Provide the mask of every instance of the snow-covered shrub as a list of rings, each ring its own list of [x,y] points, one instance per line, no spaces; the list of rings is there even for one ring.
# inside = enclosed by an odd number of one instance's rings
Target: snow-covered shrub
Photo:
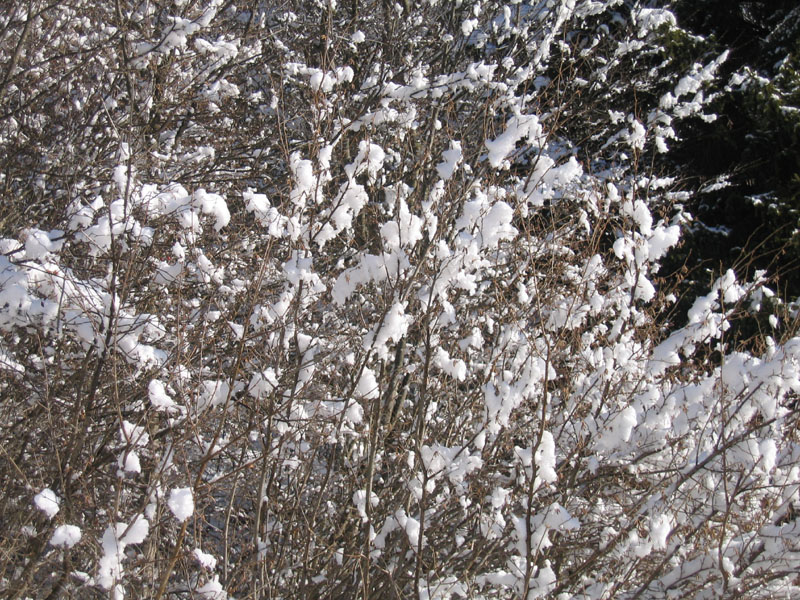
[[[800,351],[788,308],[748,351],[726,339],[730,323],[771,295],[764,273],[751,282],[723,272],[678,328],[669,325],[670,281],[658,264],[678,242],[685,214],[670,181],[649,167],[672,137],[671,122],[700,112],[722,55],[677,74],[659,54],[658,30],[676,26],[670,12],[618,1],[329,2],[217,2],[55,6],[34,15],[19,7],[7,23],[30,52],[15,59],[1,94],[15,99],[0,125],[3,146],[25,145],[47,169],[37,195],[58,200],[42,223],[32,218],[0,239],[0,412],[3,477],[0,589],[15,594],[165,598],[361,597],[472,598],[768,597],[796,593],[798,457],[796,407]],[[74,52],[75,69],[59,78],[34,56],[46,34]],[[23,171],[7,171],[6,189],[25,189]],[[57,108],[83,120],[60,130]]]

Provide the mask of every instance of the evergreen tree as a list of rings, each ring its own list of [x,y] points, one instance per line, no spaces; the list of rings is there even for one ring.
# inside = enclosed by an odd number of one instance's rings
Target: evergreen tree
[[[698,120],[684,123],[680,131],[681,140],[669,156],[700,190],[690,207],[697,220],[682,256],[690,255],[689,262],[715,271],[734,266],[743,273],[765,268],[778,276],[782,293],[791,298],[800,294],[800,114],[800,10],[793,1],[710,2],[676,2],[673,8],[681,26],[699,38],[687,36],[673,38],[670,50],[680,55],[698,51],[717,52],[724,47],[730,51],[722,72],[730,80],[726,87],[717,91],[711,106],[719,118],[711,123]]]

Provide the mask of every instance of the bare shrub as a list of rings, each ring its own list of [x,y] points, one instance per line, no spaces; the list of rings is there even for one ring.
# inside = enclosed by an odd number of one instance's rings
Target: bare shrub
[[[9,597],[256,598],[512,598],[765,597],[796,593],[797,369],[796,309],[777,300],[764,272],[747,282],[722,272],[708,295],[695,299],[682,327],[669,325],[673,280],[659,271],[659,261],[679,242],[683,197],[655,166],[679,119],[700,113],[720,58],[708,57],[689,72],[673,72],[659,45],[660,32],[677,27],[669,12],[628,3],[367,2],[118,2],[21,3],[3,16],[0,144],[4,150],[0,253],[0,523],[0,589]],[[744,345],[726,338],[730,323],[755,311],[767,325]]]

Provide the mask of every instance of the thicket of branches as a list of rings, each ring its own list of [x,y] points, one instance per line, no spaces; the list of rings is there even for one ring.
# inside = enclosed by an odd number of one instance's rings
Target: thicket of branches
[[[663,50],[662,40],[679,26],[669,11],[623,0],[335,2],[183,1],[29,2],[7,9],[0,21],[0,185],[0,591],[11,598],[767,598],[798,593],[800,530],[794,507],[800,482],[797,411],[800,359],[796,306],[779,302],[764,271],[747,281],[723,272],[683,315],[675,312],[681,273],[661,273],[658,265],[679,242],[688,196],[660,166],[682,118],[703,118],[725,55],[704,57],[687,68]]]

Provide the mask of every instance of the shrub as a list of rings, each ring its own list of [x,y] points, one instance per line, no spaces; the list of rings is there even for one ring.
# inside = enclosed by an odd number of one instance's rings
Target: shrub
[[[430,2],[205,3],[20,6],[4,21],[3,54],[24,48],[6,74],[1,142],[8,151],[4,182],[8,210],[0,247],[0,407],[2,466],[0,590],[12,597],[254,598],[273,597],[471,598],[764,597],[796,593],[797,378],[800,343],[794,334],[797,311],[774,298],[765,272],[746,282],[727,271],[692,304],[683,327],[670,325],[673,280],[659,272],[659,261],[679,243],[685,197],[650,166],[674,134],[672,122],[700,113],[722,56],[674,73],[657,40],[676,23],[669,12],[620,2]],[[742,347],[725,336],[734,320],[770,306],[769,328]],[[25,202],[37,202],[42,212],[20,212]]]

